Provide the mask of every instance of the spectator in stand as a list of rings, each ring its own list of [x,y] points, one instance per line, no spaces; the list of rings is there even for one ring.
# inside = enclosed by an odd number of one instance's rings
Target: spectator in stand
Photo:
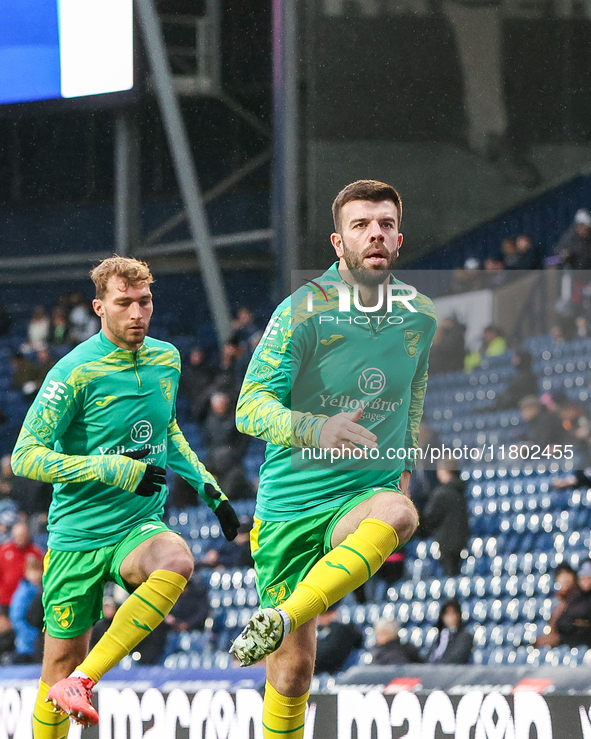
[[[555,342],[561,343],[567,340],[566,338],[563,326],[561,323],[555,322],[550,328],[549,332],[551,339]]]
[[[591,559],[586,559],[581,563],[577,577],[579,592],[568,599],[566,606],[555,621],[555,629],[559,637],[559,644],[565,644],[571,647],[582,646],[591,647]]]
[[[466,326],[460,322],[455,315],[441,320],[435,334],[430,357],[430,372],[434,374],[459,371],[463,368],[465,349],[465,336]]]
[[[518,262],[519,256],[517,252],[516,242],[515,238],[505,238],[501,245],[501,256],[505,269],[517,269],[516,265]]]
[[[435,469],[430,469],[427,457],[427,450],[441,447],[441,440],[438,434],[423,419],[420,424],[418,444],[422,452],[417,458],[414,471],[411,477],[409,488],[410,496],[418,511],[421,519],[426,504],[432,491],[438,483],[437,475]]]
[[[580,315],[575,318],[575,338],[588,338],[591,334],[591,327],[589,326],[589,322],[586,316]]]
[[[431,533],[439,545],[441,556],[441,563],[446,576],[453,577],[459,574],[461,561],[460,553],[467,545],[469,537],[469,522],[466,498],[466,483],[460,479],[456,460],[442,459],[437,464],[437,477],[439,484],[431,493],[424,509],[422,518],[423,530]]]
[[[508,279],[505,270],[504,263],[499,256],[494,256],[490,257],[487,257],[484,262],[484,269],[488,274],[483,275],[484,281],[484,286],[488,289],[495,289],[501,287],[506,284]]]
[[[524,397],[532,395],[537,395],[538,389],[538,381],[536,376],[532,369],[532,358],[530,353],[526,350],[517,350],[512,358],[511,363],[515,369],[515,373],[509,379],[506,387],[502,394],[498,395],[494,408],[496,410],[504,410],[518,407],[519,403]]]
[[[41,378],[42,376],[41,383],[45,378],[45,377],[49,371],[55,364],[55,360],[51,356],[51,355],[46,347],[43,347],[36,351],[36,358],[37,362],[40,372]]]
[[[27,330],[27,342],[23,348],[26,351],[38,351],[46,348],[50,337],[50,331],[51,325],[49,317],[41,304],[34,308],[33,314],[29,322]]]
[[[423,662],[416,647],[409,643],[401,644],[399,637],[399,623],[393,620],[382,618],[375,623],[375,645],[371,651],[372,660],[371,663],[377,665],[393,665],[417,663]]]
[[[514,268],[520,270],[530,270],[543,268],[543,255],[541,247],[533,242],[530,236],[522,234],[515,239],[517,258]]]
[[[327,672],[333,674],[341,670],[354,650],[360,649],[363,645],[363,636],[357,627],[351,623],[345,624],[338,620],[338,602],[328,608],[326,612],[317,616],[317,647],[314,674]]]
[[[0,336],[4,336],[8,334],[9,331],[12,324],[12,320],[5,307],[1,302],[0,305]]]
[[[7,498],[0,498],[0,545],[4,544],[10,541],[12,528],[19,519],[18,507],[15,502]],[[0,614],[2,611],[1,604],[0,606]]]
[[[188,399],[190,404],[191,414],[195,421],[202,423],[207,414],[211,391],[210,387],[215,377],[215,369],[207,360],[205,353],[201,347],[194,347],[189,354],[188,362],[183,365],[181,379],[181,390]]]
[[[6,614],[0,612],[0,665],[10,664],[12,660],[12,655],[14,650],[15,634],[10,620]]]
[[[205,463],[209,471],[215,476],[223,490],[230,500],[252,497],[253,492],[244,472],[242,462],[250,442],[248,437],[238,432],[236,426],[234,409],[230,402],[229,394],[222,392],[214,392],[210,399],[210,409],[203,428],[203,439],[208,454]]]
[[[568,563],[563,563],[555,569],[555,592],[558,602],[553,611],[548,623],[544,628],[544,633],[536,639],[535,644],[536,647],[546,646],[555,647],[561,643],[561,637],[557,627],[557,623],[560,617],[566,612],[566,620],[561,621],[563,630],[568,620],[568,612],[567,610],[572,603],[577,603],[581,591],[577,579],[577,573]]]
[[[485,356],[490,357],[500,356],[506,352],[508,348],[507,343],[500,329],[492,325],[490,325],[483,330],[482,339],[482,345]]]
[[[25,400],[32,401],[40,387],[42,382],[42,372],[39,366],[35,364],[28,359],[20,352],[15,352],[12,357],[11,361],[12,371],[12,388],[22,391]]]
[[[555,253],[561,256],[564,264],[568,265],[574,269],[582,269],[586,270],[591,269],[591,215],[587,209],[579,209],[575,214],[573,223],[569,228],[561,237],[555,247]]]
[[[165,619],[165,623],[172,632],[177,633],[184,631],[203,631],[209,612],[208,590],[197,574],[192,576],[186,587],[169,614]]]
[[[215,372],[215,378],[211,387],[212,393],[217,391],[225,393],[231,398],[235,398],[238,394],[238,390],[243,378],[239,376],[239,362],[242,352],[242,348],[234,336],[230,340],[223,345],[221,360]]]
[[[542,404],[538,398],[532,395],[524,398],[520,401],[519,406],[522,418],[527,424],[527,430],[523,442],[539,446],[542,453],[548,446],[548,451],[552,452],[554,446],[568,443],[568,436],[563,427],[559,416]]]
[[[427,661],[433,664],[469,664],[471,656],[473,643],[473,634],[466,629],[462,617],[460,603],[455,599],[450,599],[442,605],[437,627],[439,633],[428,654]]]
[[[12,597],[9,608],[9,616],[15,632],[15,650],[13,663],[30,663],[35,661],[37,641],[41,633],[39,629],[31,625],[26,618],[29,607],[36,596],[40,594],[43,570],[43,563],[34,555],[28,555],[25,566],[24,576],[19,583]]]
[[[39,560],[43,561],[43,552],[39,547],[31,542],[29,528],[26,522],[18,521],[12,528],[10,541],[0,545],[0,611],[7,613],[13,595],[20,581],[24,575],[27,558],[32,555]]]
[[[68,341],[69,326],[67,318],[67,314],[63,306],[57,304],[52,311],[50,338],[50,343],[55,346],[60,346],[66,344]]]
[[[252,311],[248,308],[244,306],[238,309],[236,317],[232,322],[232,327],[233,335],[239,344],[246,344],[254,333],[258,331]]]
[[[508,345],[500,329],[492,325],[488,325],[483,331],[481,341],[481,347],[480,351],[474,351],[467,354],[464,359],[464,371],[471,372],[479,366],[482,360],[482,354],[487,357],[493,357],[503,355],[508,349]]]
[[[32,524],[33,534],[36,535],[44,530],[47,519],[47,512],[51,501],[52,489],[51,484],[26,478],[14,476],[11,465],[10,455],[6,454],[0,458],[0,499],[4,496],[11,499],[21,512],[32,518]]]
[[[69,341],[75,345],[79,344],[86,340],[98,332],[99,328],[99,321],[87,302],[84,298],[81,293],[77,293],[72,296],[72,308],[69,315]]]

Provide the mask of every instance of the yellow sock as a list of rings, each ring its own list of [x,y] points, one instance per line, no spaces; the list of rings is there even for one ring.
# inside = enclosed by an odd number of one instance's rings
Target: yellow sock
[[[36,700],[33,713],[33,735],[34,739],[64,739],[67,737],[69,728],[69,717],[61,712],[54,712],[53,704],[45,702],[50,686],[40,680],[39,683],[39,689]]]
[[[365,519],[353,533],[316,563],[290,596],[279,606],[291,619],[291,632],[312,618],[326,611],[328,607],[364,583],[379,569],[386,559],[399,545],[398,534],[389,524],[376,519]]]
[[[279,739],[283,737],[287,739],[303,739],[306,703],[309,696],[309,691],[301,697],[288,697],[280,695],[267,680],[265,690],[263,710],[263,739]]]
[[[158,626],[168,614],[185,588],[187,581],[183,576],[168,570],[155,570],[130,596],[118,609],[109,628],[77,669],[83,672],[96,682],[134,648],[144,637]]]

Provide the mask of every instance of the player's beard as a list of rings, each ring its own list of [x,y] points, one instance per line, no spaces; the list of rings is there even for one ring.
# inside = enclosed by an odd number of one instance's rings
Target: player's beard
[[[143,330],[143,334],[140,338],[137,333],[131,334],[127,327],[120,325],[114,320],[110,320],[110,316],[106,315],[107,328],[122,344],[127,345],[130,349],[134,345],[143,343],[144,338],[147,335],[150,321],[142,322],[141,327]]]
[[[376,250],[375,246],[369,247],[361,254],[348,249],[343,239],[342,243],[343,255],[348,270],[351,274],[356,283],[369,287],[374,287],[388,279],[390,273],[398,257],[398,251],[389,253],[385,247],[381,248],[387,261],[387,267],[369,267],[364,264],[364,258]]]

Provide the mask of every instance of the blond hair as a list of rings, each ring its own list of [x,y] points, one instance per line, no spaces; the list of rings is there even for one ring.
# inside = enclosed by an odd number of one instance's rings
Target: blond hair
[[[127,286],[135,287],[144,282],[151,284],[154,280],[147,263],[134,258],[124,257],[115,254],[114,256],[103,260],[95,267],[91,270],[90,275],[96,289],[96,298],[100,300],[104,297],[107,289],[107,283],[111,277],[116,277],[122,279]]]

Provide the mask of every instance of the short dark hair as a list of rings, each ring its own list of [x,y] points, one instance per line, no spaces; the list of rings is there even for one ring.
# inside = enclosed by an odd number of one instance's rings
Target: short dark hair
[[[332,213],[335,230],[338,232],[341,227],[340,216],[343,206],[349,202],[357,200],[366,200],[374,202],[380,202],[386,200],[392,201],[396,205],[399,227],[402,219],[402,201],[398,192],[391,186],[385,183],[374,180],[357,180],[344,188],[339,192],[332,205]]]

